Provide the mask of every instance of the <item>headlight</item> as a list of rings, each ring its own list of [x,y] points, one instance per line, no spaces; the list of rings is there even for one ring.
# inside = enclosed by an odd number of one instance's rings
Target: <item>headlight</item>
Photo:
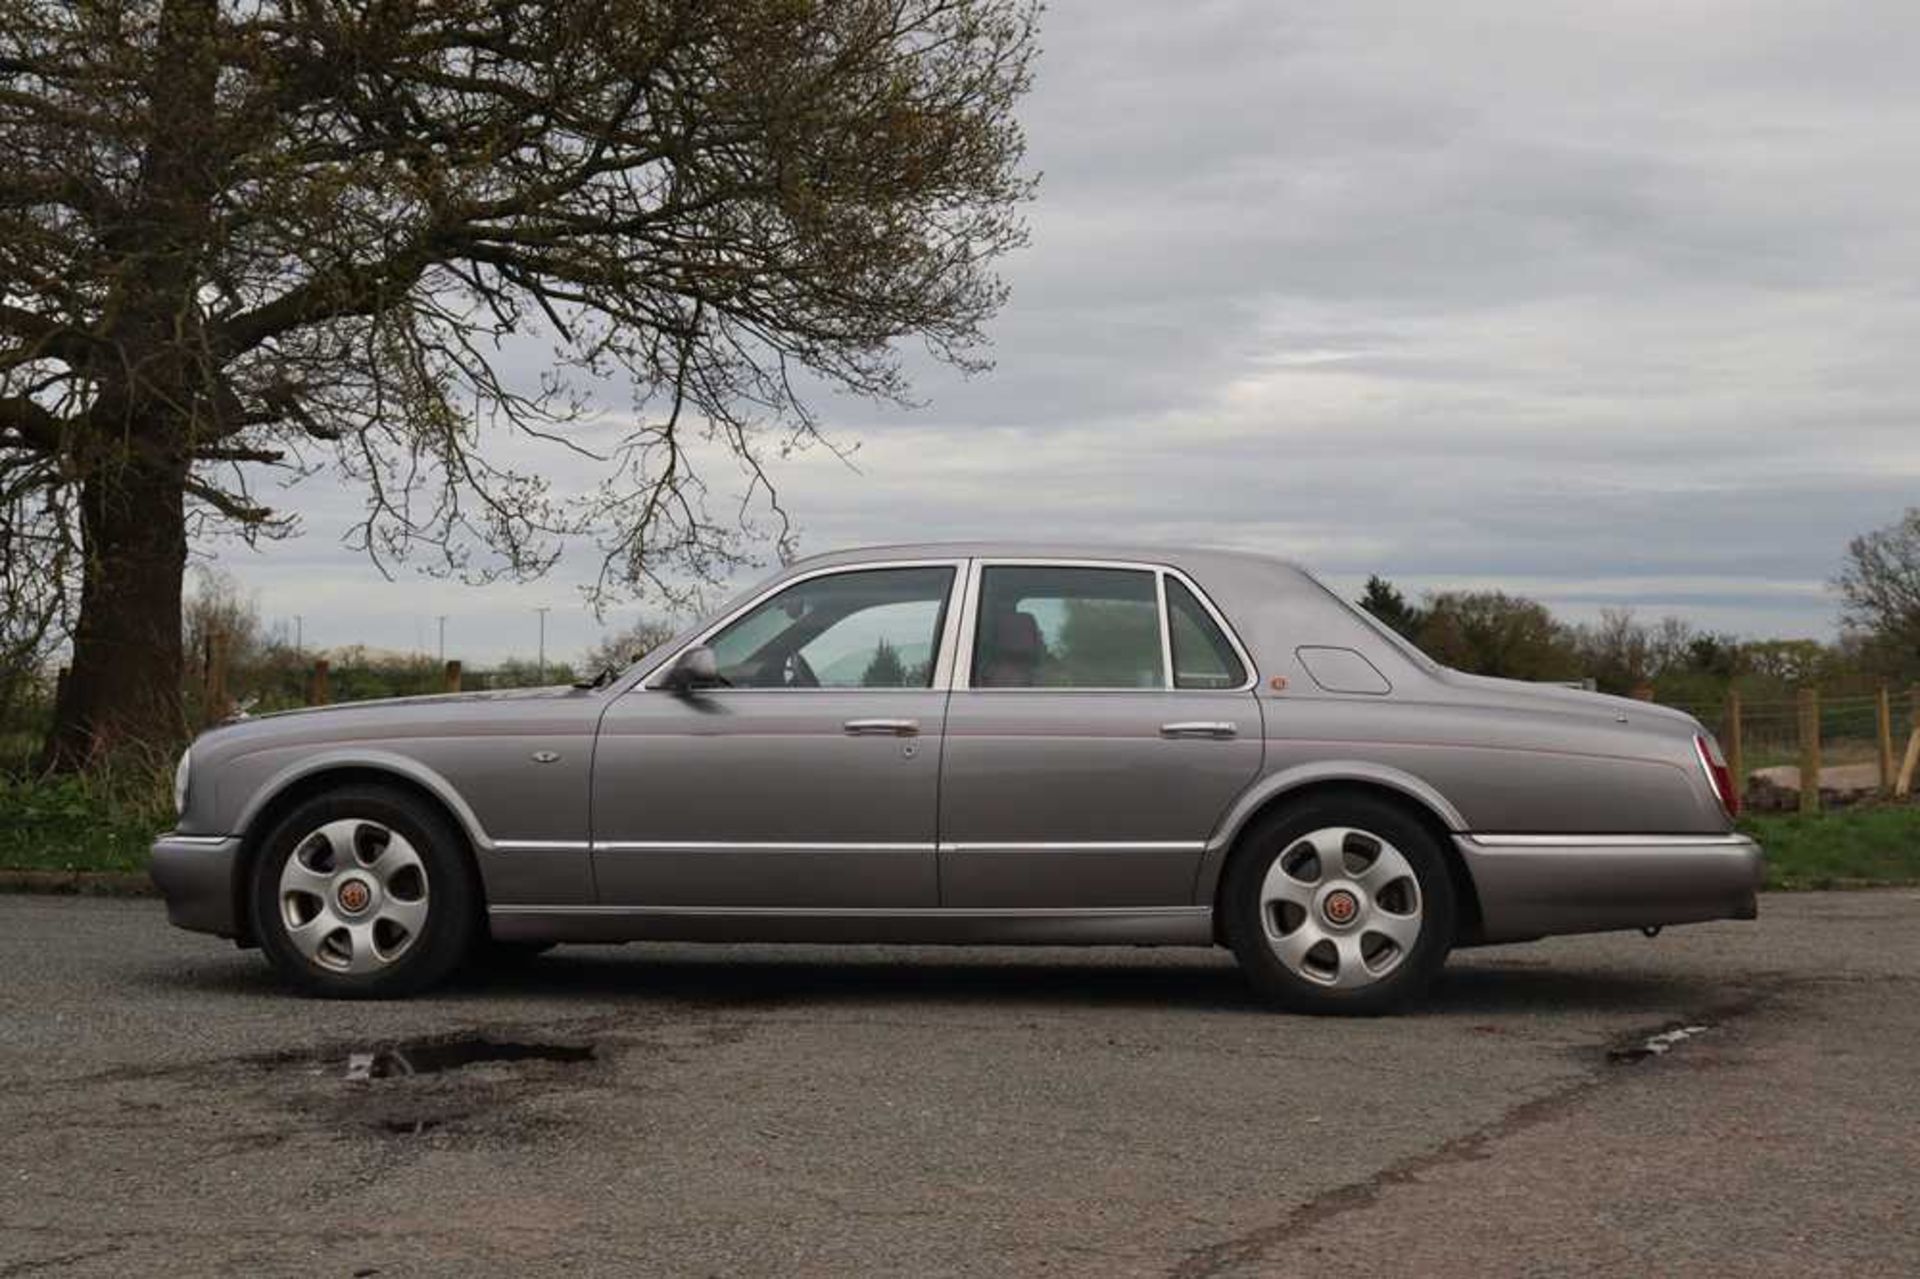
[[[191,749],[183,751],[176,768],[174,783],[174,799],[177,816],[184,814],[189,784]]]

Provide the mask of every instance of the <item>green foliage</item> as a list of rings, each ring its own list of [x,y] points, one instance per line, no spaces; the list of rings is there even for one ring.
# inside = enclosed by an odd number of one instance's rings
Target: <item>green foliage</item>
[[[171,767],[135,767],[124,762],[89,774],[37,779],[12,778],[0,773],[0,869],[111,870],[135,871],[145,869],[152,838],[172,825]]]
[[[1426,617],[1425,611],[1409,603],[1403,594],[1387,580],[1377,575],[1372,575],[1368,579],[1362,595],[1356,602],[1361,608],[1408,640],[1417,642]]]
[[[1843,617],[1851,629],[1870,641],[1870,647],[1890,673],[1906,679],[1920,678],[1920,507],[1913,507],[1890,526],[1861,535],[1850,542],[1843,568],[1834,583],[1843,598]]]
[[[1064,681],[1070,671],[1072,684],[1084,687],[1134,687],[1150,669],[1157,679],[1158,671],[1143,663],[1143,655],[1161,653],[1158,611],[1151,603],[1127,599],[1068,598],[1058,636],[1040,667],[1040,682]]]
[[[908,672],[895,647],[883,636],[877,644],[872,658],[859,681],[863,687],[880,688],[897,688],[906,686]]]
[[[1539,681],[1576,679],[1585,673],[1565,630],[1539,602],[1497,591],[1443,592],[1429,596],[1418,641],[1423,650],[1446,666],[1470,673]]]
[[[687,4],[679,0],[440,0],[424,5],[0,1],[0,532],[0,618],[15,618],[23,584],[35,619],[83,610],[72,629],[74,694],[61,702],[49,757],[75,768],[122,744],[163,741],[181,726],[178,575],[190,538],[223,527],[251,540],[295,532],[271,481],[327,472],[365,497],[349,540],[382,566],[404,556],[466,580],[542,574],[575,538],[602,552],[597,592],[646,582],[671,598],[691,580],[724,580],[760,537],[789,544],[768,464],[819,439],[819,419],[797,387],[899,403],[910,393],[902,339],[965,371],[985,368],[985,327],[1008,293],[993,264],[1026,242],[1024,136],[1015,114],[1036,57],[1037,5],[1028,0],[823,0]],[[542,441],[606,463],[599,482],[558,493],[526,448]],[[530,340],[548,354],[537,378],[501,358]],[[737,492],[712,493],[708,477],[736,466]]]
[[[1798,815],[1754,815],[1741,820],[1741,829],[1762,843],[1767,855],[1767,887],[1778,889],[1817,889],[1866,883],[1903,884],[1920,883],[1920,806],[1875,806],[1846,809],[1813,817]]]

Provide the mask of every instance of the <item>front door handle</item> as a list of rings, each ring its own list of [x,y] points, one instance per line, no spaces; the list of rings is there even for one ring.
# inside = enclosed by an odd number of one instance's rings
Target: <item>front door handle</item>
[[[1164,737],[1175,739],[1208,739],[1221,740],[1234,738],[1237,734],[1237,727],[1234,723],[1225,721],[1185,721],[1163,724],[1160,728],[1160,734]]]
[[[846,721],[843,726],[844,733],[855,736],[917,736],[920,731],[919,721],[912,719],[877,719],[855,719]]]

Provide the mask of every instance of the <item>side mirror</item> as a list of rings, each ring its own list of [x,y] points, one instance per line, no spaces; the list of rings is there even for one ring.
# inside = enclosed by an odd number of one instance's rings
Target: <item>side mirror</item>
[[[703,645],[686,650],[676,659],[663,678],[661,686],[681,696],[689,695],[701,689],[721,686],[723,682],[719,674],[716,659],[711,649]]]

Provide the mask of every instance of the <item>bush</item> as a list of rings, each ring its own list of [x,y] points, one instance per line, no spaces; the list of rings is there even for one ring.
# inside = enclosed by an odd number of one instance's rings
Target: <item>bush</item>
[[[90,774],[39,779],[0,776],[0,869],[144,870],[153,838],[173,824],[170,760],[164,767],[140,767],[122,763]]]

